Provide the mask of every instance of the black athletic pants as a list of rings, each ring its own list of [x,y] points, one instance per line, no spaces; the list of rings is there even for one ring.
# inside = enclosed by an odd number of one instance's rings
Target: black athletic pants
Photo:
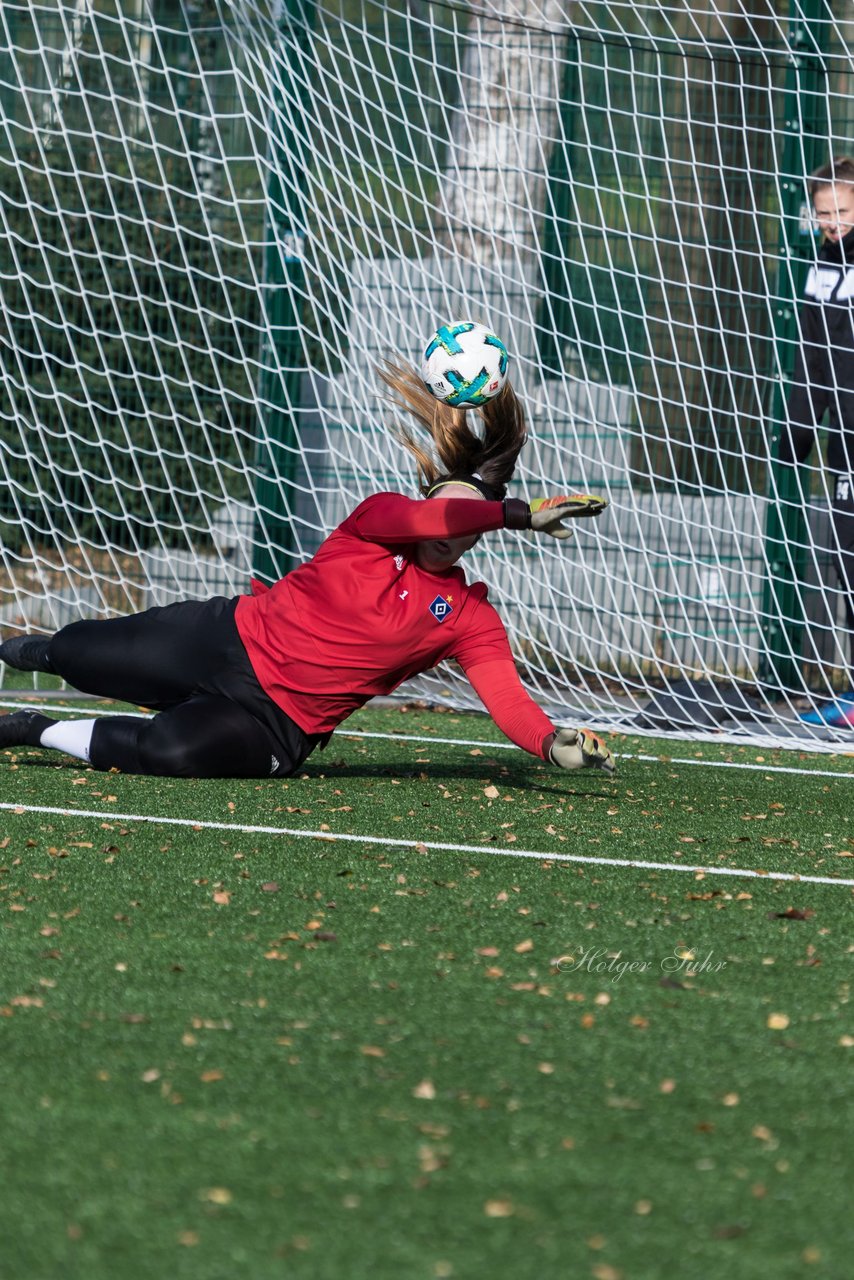
[[[832,512],[833,525],[839,548],[836,558],[837,571],[844,593],[846,617],[851,635],[851,662],[854,669],[854,483],[848,474],[836,474],[835,479]]]
[[[246,777],[287,776],[299,768],[321,738],[304,733],[263,691],[254,673],[234,622],[236,600],[217,597],[207,601],[178,603],[119,619],[74,622],[52,636],[47,654],[55,671],[78,690],[160,711],[151,719],[126,716],[104,717],[95,725],[90,750],[91,764],[100,771],[115,767],[127,773],[182,777]]]

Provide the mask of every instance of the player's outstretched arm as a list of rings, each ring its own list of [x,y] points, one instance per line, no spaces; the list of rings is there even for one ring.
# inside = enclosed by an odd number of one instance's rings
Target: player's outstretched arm
[[[518,498],[506,498],[502,501],[488,501],[435,497],[428,502],[411,499],[396,493],[375,494],[361,503],[342,526],[368,540],[390,544],[485,533],[503,528],[514,530],[529,530],[559,538],[569,538],[572,532],[562,524],[566,520],[599,515],[608,505],[608,500],[597,495],[579,494],[534,499],[530,503]]]
[[[586,494],[573,494],[547,498],[533,499],[529,505],[529,527],[535,532],[544,533],[559,539],[565,539],[572,536],[572,529],[563,524],[565,520],[598,516],[608,505],[608,500],[598,495]]]
[[[565,521],[580,518],[598,516],[609,504],[608,499],[593,494],[570,494],[544,498],[537,498],[528,503],[518,499],[504,499],[505,527],[520,530],[529,529],[536,533],[546,534],[559,539],[572,537],[572,530],[565,525]]]
[[[505,657],[485,662],[476,660],[473,666],[467,662],[465,652],[458,656],[468,678],[495,723],[508,738],[521,748],[564,769],[596,767],[612,775],[615,769],[613,755],[599,736],[586,729],[556,729],[542,710],[530,697],[522,686],[508,647]],[[502,632],[503,645],[508,645]]]
[[[587,729],[569,729],[563,728],[556,731],[550,744],[544,744],[547,748],[547,758],[554,764],[566,770],[573,770],[590,767],[600,769],[610,775],[616,771],[613,755],[600,736]]]

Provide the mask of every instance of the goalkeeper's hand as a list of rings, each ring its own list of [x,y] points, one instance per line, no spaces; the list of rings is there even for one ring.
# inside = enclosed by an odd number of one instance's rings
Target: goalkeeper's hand
[[[535,532],[544,533],[559,539],[571,538],[573,530],[564,526],[563,521],[583,517],[597,516],[608,506],[608,500],[599,496],[587,494],[574,494],[532,500],[529,505],[530,515],[529,527]]]
[[[587,729],[557,729],[548,752],[548,759],[554,764],[564,769],[571,770],[588,767],[600,769],[610,775],[615,772],[615,763],[611,752],[600,737]]]

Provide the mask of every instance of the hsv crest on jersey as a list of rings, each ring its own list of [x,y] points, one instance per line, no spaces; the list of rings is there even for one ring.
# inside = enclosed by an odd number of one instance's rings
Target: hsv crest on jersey
[[[429,610],[438,622],[444,622],[453,611],[451,604],[444,598],[438,594],[429,606]]]

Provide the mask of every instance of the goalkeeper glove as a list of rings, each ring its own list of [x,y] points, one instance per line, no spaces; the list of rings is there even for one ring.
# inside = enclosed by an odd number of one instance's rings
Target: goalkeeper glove
[[[586,767],[598,768],[612,775],[615,771],[614,758],[602,739],[588,729],[560,729],[555,732],[548,754],[549,761],[565,770],[573,770]]]
[[[533,531],[545,533],[559,539],[571,538],[573,531],[561,523],[566,519],[599,515],[608,504],[608,500],[594,495],[579,494],[531,500],[530,506],[530,527]]]
[[[504,499],[505,527],[520,529],[527,528],[539,533],[546,533],[561,540],[572,536],[572,531],[563,524],[565,520],[599,515],[608,505],[608,499],[585,493],[533,499],[529,505],[518,499]]]

